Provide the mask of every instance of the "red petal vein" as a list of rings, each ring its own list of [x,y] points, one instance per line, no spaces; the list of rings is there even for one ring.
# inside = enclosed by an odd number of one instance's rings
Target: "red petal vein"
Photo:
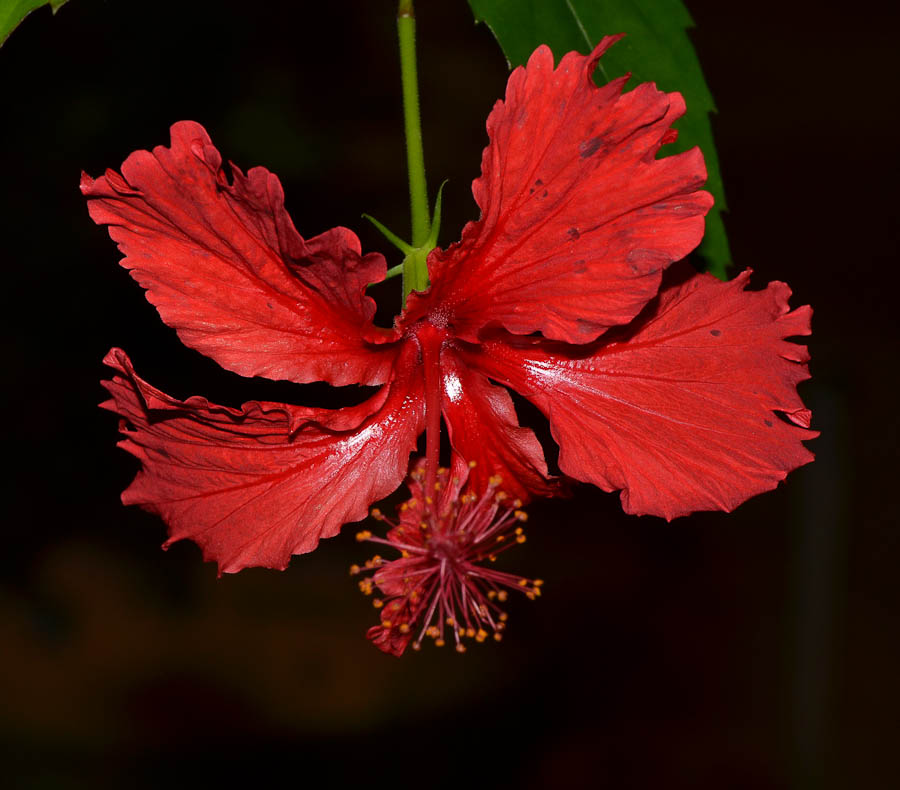
[[[364,519],[371,503],[391,493],[406,476],[409,455],[423,426],[423,400],[420,376],[414,367],[416,348],[408,343],[400,357],[392,380],[368,401],[358,406],[335,410],[305,408],[269,403],[246,403],[240,410],[214,405],[199,397],[178,402],[137,377],[125,353],[114,348],[104,360],[117,374],[103,384],[113,397],[101,406],[121,415],[122,447],[141,461],[143,467],[122,497],[125,504],[137,504],[163,518],[169,526],[169,544],[188,537],[202,547],[204,559],[217,561],[220,573],[231,573],[253,565],[285,569],[292,555],[311,551],[321,538],[334,536],[344,523]]]
[[[698,510],[720,509],[729,511],[753,495],[773,488],[791,471],[814,458],[801,442],[818,435],[808,429],[810,417],[795,388],[808,377],[806,348],[784,338],[810,334],[810,307],[788,310],[789,287],[775,281],[762,291],[745,291],[747,272],[727,284],[707,275],[697,275],[683,283],[665,288],[655,302],[613,342],[595,344],[579,355],[554,343],[492,341],[472,362],[532,400],[549,417],[553,434],[560,446],[559,467],[568,475],[610,491],[622,488],[623,507],[628,513],[658,515],[669,519]]]
[[[121,263],[144,289],[166,323],[176,329],[182,341],[236,373],[303,382],[323,380],[336,385],[384,383],[397,348],[380,344],[394,336],[371,325],[376,304],[363,293],[368,283],[383,280],[387,264],[379,253],[362,256],[358,239],[351,231],[338,227],[306,241],[298,233],[284,208],[284,195],[278,178],[263,168],[253,168],[245,175],[232,164],[233,184],[229,184],[221,165],[221,157],[201,125],[182,121],[171,128],[171,147],[132,153],[122,165],[122,175],[110,170],[97,180],[83,174],[81,185],[93,221],[105,225],[125,256]]]
[[[505,102],[498,102],[486,123],[491,140],[482,157],[482,175],[472,186],[482,217],[465,227],[460,243],[432,253],[429,262],[433,294],[411,300],[416,309],[447,313],[459,337],[473,342],[484,325],[495,321],[517,335],[540,331],[548,338],[576,343],[591,342],[609,327],[629,322],[658,291],[662,270],[698,245],[712,197],[699,189],[707,177],[699,149],[657,160],[659,146],[673,139],[671,124],[685,112],[684,102],[678,93],[667,94],[646,83],[622,95],[624,77],[598,89],[591,75],[602,53],[620,37],[607,37],[589,57],[569,52],[554,71],[552,53],[545,45],[534,52],[525,68],[515,69],[509,81]]]

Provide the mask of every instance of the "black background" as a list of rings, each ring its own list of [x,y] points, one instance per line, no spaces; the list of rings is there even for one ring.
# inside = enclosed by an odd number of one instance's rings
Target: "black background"
[[[326,403],[324,390],[236,377],[181,345],[123,270],[107,233],[90,222],[77,188],[81,168],[96,176],[137,149],[167,143],[170,123],[189,118],[204,124],[224,156],[245,168],[262,163],[281,177],[296,225],[307,236],[341,223],[357,230],[365,248],[398,257],[358,216],[367,211],[403,234],[408,221],[393,5],[389,0],[323,3],[73,0],[53,18],[45,8],[31,15],[0,51],[3,356],[4,540],[0,563],[0,780],[18,788],[172,787],[241,780],[261,784],[286,768],[293,783],[507,787],[874,788],[895,786],[898,709],[897,307],[896,90],[893,86],[895,24],[863,5],[693,0],[694,40],[721,114],[714,120],[731,211],[726,217],[737,270],[752,265],[757,286],[782,278],[794,287],[793,305],[814,305],[813,380],[801,387],[822,436],[813,445],[819,460],[731,515],[703,514],[673,522],[622,516],[617,498],[584,486],[571,501],[534,506],[529,540],[509,567],[547,580],[544,598],[513,605],[506,640],[460,656],[432,648],[396,660],[379,654],[362,636],[376,616],[345,570],[366,555],[348,530],[280,573],[255,569],[219,580],[191,543],[160,552],[163,524],[117,499],[137,469],[134,460],[114,447],[116,418],[99,411],[101,358],[112,344],[127,349],[142,376],[178,398],[198,393],[234,406],[249,398]],[[419,1],[419,53],[426,155],[432,187],[449,177],[441,242],[448,245],[477,210],[469,192],[485,141],[484,120],[508,78],[503,57],[486,28],[473,26],[466,3]],[[387,318],[395,307],[392,286],[377,293]]]

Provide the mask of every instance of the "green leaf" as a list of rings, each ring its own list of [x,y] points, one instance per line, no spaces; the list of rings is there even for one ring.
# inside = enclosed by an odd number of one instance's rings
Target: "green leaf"
[[[604,55],[595,76],[602,83],[628,72],[633,73],[631,85],[655,81],[661,90],[682,92],[689,111],[675,125],[679,130],[679,140],[670,150],[681,151],[698,145],[704,153],[708,171],[707,189],[713,194],[716,204],[708,215],[705,237],[698,251],[710,272],[723,279],[731,262],[729,248],[721,213],[726,207],[723,184],[712,133],[710,114],[716,111],[713,99],[704,79],[698,58],[687,34],[694,22],[680,0],[468,0],[477,21],[486,23],[498,41],[511,67],[523,65],[533,50],[543,43],[548,44],[558,60],[567,52],[575,50],[587,55],[605,34],[624,33],[628,35]]]
[[[50,5],[54,14],[68,0],[0,0],[0,47],[4,43],[11,33],[32,10],[45,5]]]

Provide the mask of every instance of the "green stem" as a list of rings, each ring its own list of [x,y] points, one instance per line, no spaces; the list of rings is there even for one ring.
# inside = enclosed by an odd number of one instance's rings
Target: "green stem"
[[[415,41],[415,20],[412,0],[399,0],[397,24],[400,54],[402,88],[412,224],[412,247],[421,248],[429,238],[430,224],[419,103]],[[404,264],[403,296],[405,301],[409,291],[421,289],[423,281],[427,285],[427,271],[423,256],[408,254]]]

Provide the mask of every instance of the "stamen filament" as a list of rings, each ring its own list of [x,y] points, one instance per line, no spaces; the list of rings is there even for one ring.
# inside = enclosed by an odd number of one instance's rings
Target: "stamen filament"
[[[518,591],[531,599],[539,598],[542,582],[480,565],[486,560],[493,561],[498,553],[518,544],[517,539],[524,534],[517,524],[522,521],[521,501],[508,502],[495,491],[500,482],[497,478],[479,495],[467,493],[459,497],[460,481],[450,479],[446,468],[429,475],[428,463],[419,463],[411,474],[413,498],[399,507],[397,522],[374,510],[373,516],[391,527],[386,538],[375,537],[366,529],[359,534],[359,539],[400,550],[401,558],[387,562],[377,555],[362,566],[354,565],[350,573],[373,572],[373,576],[360,582],[360,589],[368,595],[376,588],[384,597],[381,624],[370,629],[369,636],[381,649],[399,655],[409,643],[417,650],[426,637],[431,637],[437,647],[448,643],[450,630],[457,652],[465,652],[464,639],[471,638],[483,643],[492,632],[495,641],[500,641],[507,617],[500,605],[508,599],[508,590]],[[418,632],[411,643],[413,627]]]

